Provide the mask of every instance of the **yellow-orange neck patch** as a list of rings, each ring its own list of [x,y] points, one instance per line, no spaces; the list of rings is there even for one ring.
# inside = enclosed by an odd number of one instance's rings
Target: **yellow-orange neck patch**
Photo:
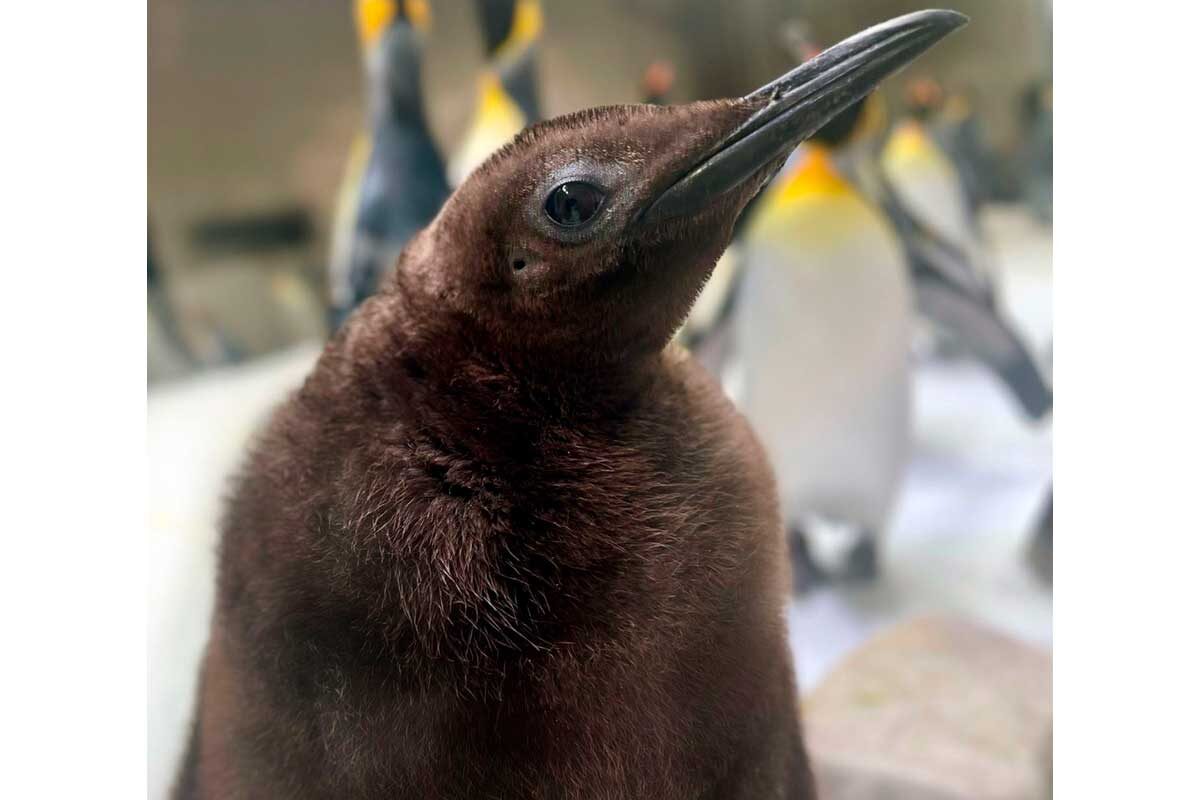
[[[504,109],[511,102],[501,82],[496,74],[487,70],[480,75],[478,102],[479,111],[482,116],[489,116]]]
[[[432,23],[432,17],[427,0],[388,0],[357,0],[355,8],[355,20],[361,46],[366,50],[376,43],[387,26],[391,24],[402,7],[405,19],[416,29],[423,33],[428,33]]]
[[[539,0],[517,0],[514,10],[512,26],[508,35],[495,51],[495,57],[500,58],[505,58],[514,53],[518,53],[540,37],[544,23],[542,12]]]
[[[501,121],[511,126],[516,119],[518,130],[525,125],[524,116],[519,107],[504,88],[499,78],[494,72],[486,71],[480,75],[480,82],[477,118],[485,124]]]
[[[355,9],[355,20],[361,46],[365,49],[370,48],[379,38],[385,28],[389,25],[396,15],[397,7],[395,0],[358,0]]]
[[[853,191],[851,185],[839,172],[828,149],[818,144],[807,144],[798,162],[785,178],[770,200],[776,203],[791,203],[809,196],[820,195],[846,194]]]
[[[428,33],[432,26],[432,16],[429,5],[426,0],[404,0],[404,9],[406,17],[411,24],[418,30],[423,33]]]
[[[885,146],[882,156],[885,162],[902,162],[925,157],[930,153],[932,146],[924,130],[917,122],[910,120],[899,125],[888,140]]]

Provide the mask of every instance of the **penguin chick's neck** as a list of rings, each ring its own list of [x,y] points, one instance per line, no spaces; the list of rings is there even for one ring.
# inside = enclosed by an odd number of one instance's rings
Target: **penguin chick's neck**
[[[403,414],[443,440],[485,462],[527,451],[548,423],[569,418],[580,430],[590,422],[619,421],[652,381],[662,352],[616,361],[588,360],[582,353],[577,361],[524,357],[499,347],[491,336],[466,315],[447,311],[436,296],[410,286],[397,276],[381,292],[368,300],[326,349],[336,362],[339,383],[351,388],[380,415]]]

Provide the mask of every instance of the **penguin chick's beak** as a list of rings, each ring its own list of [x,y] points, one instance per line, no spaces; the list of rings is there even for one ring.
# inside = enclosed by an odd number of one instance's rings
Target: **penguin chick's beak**
[[[839,113],[866,95],[882,80],[911,62],[943,37],[965,24],[968,17],[949,10],[926,10],[901,16],[863,31],[843,41],[745,97],[741,101],[757,108],[745,121],[697,158],[685,172],[644,208],[640,220],[646,224],[696,214],[761,172],[775,160],[781,164],[788,153]]]

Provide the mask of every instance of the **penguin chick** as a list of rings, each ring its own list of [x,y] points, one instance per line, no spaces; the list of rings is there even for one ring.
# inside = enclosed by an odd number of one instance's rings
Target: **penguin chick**
[[[275,414],[249,454],[223,520],[216,607],[201,680],[196,726],[176,797],[399,798],[812,798],[815,792],[801,737],[783,613],[786,573],[777,501],[766,460],[748,428],[707,375],[668,343],[729,238],[737,215],[795,145],[844,107],[965,20],[951,12],[923,12],[871,28],[747,97],[671,107],[610,107],[577,113],[531,128],[474,172],[402,254],[393,277],[342,326],[301,388]]]

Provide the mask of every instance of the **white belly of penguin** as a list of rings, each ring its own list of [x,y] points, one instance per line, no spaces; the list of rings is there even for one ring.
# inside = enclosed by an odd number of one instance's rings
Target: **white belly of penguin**
[[[897,493],[908,457],[910,433],[910,383],[908,358],[912,309],[906,271],[899,245],[872,213],[861,214],[858,197],[849,196],[814,203],[785,236],[754,236],[747,247],[744,283],[736,321],[737,351],[736,399],[763,441],[774,464],[785,515],[793,523],[813,514],[882,532]]]

